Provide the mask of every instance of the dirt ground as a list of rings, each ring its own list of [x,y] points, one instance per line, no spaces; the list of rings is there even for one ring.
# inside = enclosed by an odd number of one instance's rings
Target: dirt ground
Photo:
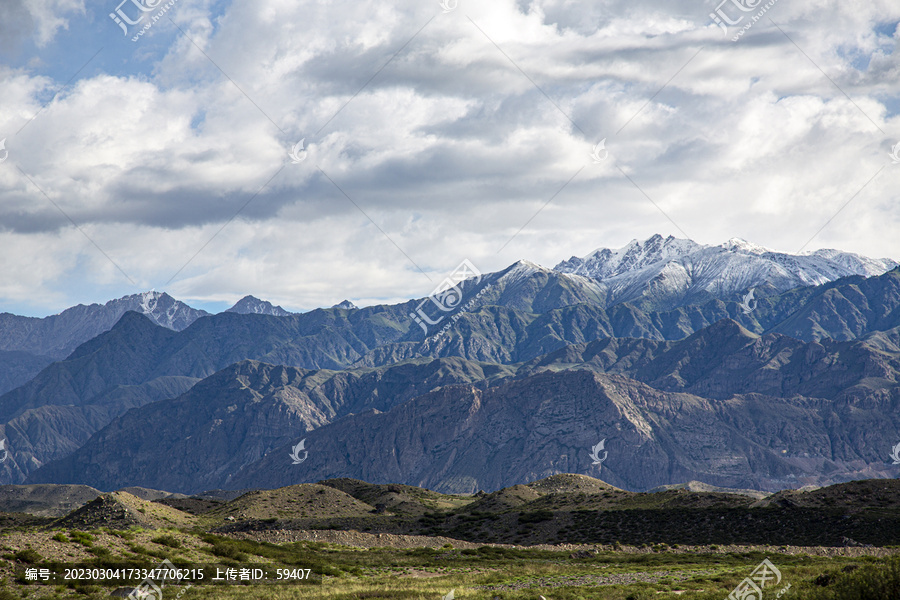
[[[637,554],[654,552],[653,548],[622,545],[615,548],[611,545],[591,544],[546,544],[531,546],[522,546],[503,544],[474,543],[443,537],[365,533],[356,531],[324,530],[269,530],[254,532],[237,532],[227,535],[236,539],[247,539],[261,542],[286,543],[301,541],[316,541],[363,548],[381,547],[400,548],[440,548],[449,545],[457,549],[467,549],[488,546],[523,549],[534,549],[567,552],[590,552],[617,551]],[[882,557],[900,554],[900,549],[869,547],[824,547],[780,546],[709,545],[703,546],[680,546],[676,548],[668,547],[665,552],[678,553],[714,553],[753,552],[791,554],[830,557],[854,557],[867,556]]]

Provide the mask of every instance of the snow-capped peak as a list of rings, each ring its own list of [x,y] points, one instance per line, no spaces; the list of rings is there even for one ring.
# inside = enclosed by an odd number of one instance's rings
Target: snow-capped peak
[[[146,292],[135,294],[107,302],[105,306],[115,311],[116,318],[126,311],[130,310],[140,312],[148,317],[158,325],[175,330],[182,330],[199,317],[209,315],[204,311],[195,309],[173,298],[166,293],[151,290]]]
[[[503,282],[508,285],[512,285],[522,280],[526,279],[535,273],[540,271],[551,272],[551,270],[527,260],[519,260],[504,271],[500,272],[500,276],[498,280]]]
[[[332,308],[336,309],[340,309],[353,310],[358,308],[354,303],[346,299],[341,302],[332,306]]]
[[[603,279],[638,270],[661,261],[676,259],[704,247],[692,241],[671,236],[664,238],[657,233],[644,241],[633,240],[619,249],[601,248],[582,258],[574,257],[557,265],[554,270],[566,273],[570,273],[598,279]]]
[[[279,306],[276,306],[267,301],[261,300],[251,295],[244,297],[233,306],[224,312],[228,312],[242,314],[261,314],[281,317],[293,314]]]
[[[606,288],[608,302],[617,303],[641,299],[651,301],[658,307],[672,307],[695,301],[705,301],[711,298],[732,299],[752,288],[780,292],[796,287],[822,284],[851,275],[873,276],[882,274],[898,265],[891,259],[874,259],[835,250],[822,250],[805,254],[792,254],[779,252],[736,237],[716,246],[701,245],[693,241],[655,235],[643,242],[633,241],[618,250],[601,248],[582,258],[574,257],[557,265],[555,271],[592,278]]]
[[[736,252],[741,252],[759,255],[776,252],[775,250],[749,242],[741,238],[735,237],[718,246],[726,250]]]
[[[140,304],[139,304],[141,311],[145,314],[152,314],[156,308],[158,301],[163,295],[162,293],[153,290],[139,294]]]

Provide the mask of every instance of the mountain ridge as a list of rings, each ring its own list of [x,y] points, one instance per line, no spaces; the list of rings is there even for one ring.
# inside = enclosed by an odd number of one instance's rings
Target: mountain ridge
[[[768,295],[784,292],[794,288],[818,285],[853,275],[876,276],[896,268],[899,264],[891,259],[873,259],[852,253],[826,249],[804,254],[792,254],[776,251],[735,238],[722,244],[711,246],[669,236],[665,238],[657,234],[644,241],[633,240],[620,249],[600,248],[582,258],[573,257],[556,265],[555,271],[577,274],[594,279],[602,284],[613,303],[630,302],[640,305],[649,304],[659,309],[706,301],[711,298],[731,299],[754,287]]]

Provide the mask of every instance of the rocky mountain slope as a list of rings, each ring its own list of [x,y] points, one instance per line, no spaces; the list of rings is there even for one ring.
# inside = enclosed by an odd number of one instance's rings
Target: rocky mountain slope
[[[53,359],[47,356],[40,356],[20,351],[0,351],[0,395],[18,387],[28,382],[47,366],[52,363]]]
[[[737,394],[759,393],[784,398],[800,396],[846,401],[872,394],[894,394],[900,386],[900,351],[877,348],[862,341],[836,341],[828,339],[816,342],[804,342],[779,334],[754,335],[732,320],[725,319],[682,340],[672,342],[637,339],[606,339],[570,346],[526,363],[517,370],[519,376],[550,370],[585,369],[626,375],[660,390],[689,393],[709,398],[726,399]]]
[[[31,481],[95,482],[96,487],[107,489],[136,486],[194,492],[217,487],[230,487],[230,476],[281,446],[343,415],[370,410],[384,411],[424,393],[449,384],[477,381],[488,382],[504,372],[503,368],[450,358],[432,361],[424,360],[381,368],[346,371],[310,371],[249,361],[239,362],[202,381],[180,397],[156,402],[122,415],[89,439],[79,450],[32,473]],[[148,421],[156,425],[148,430]]]
[[[898,398],[874,394],[862,403],[838,403],[823,399],[742,394],[723,401],[686,394],[660,391],[625,377],[580,371],[537,374],[491,387],[451,385],[407,402],[386,413],[371,412],[349,416],[305,435],[309,459],[295,466],[288,459],[290,444],[278,449],[231,479],[234,486],[270,486],[335,477],[353,477],[375,482],[394,482],[419,485],[450,493],[497,489],[516,481],[529,481],[560,472],[587,473],[624,489],[643,490],[678,481],[694,480],[725,487],[770,490],[870,477],[887,477],[894,473],[887,456],[900,433],[900,419],[892,409]],[[603,439],[608,459],[598,465],[591,455],[591,449]]]
[[[33,473],[30,481],[88,483],[109,490],[132,484],[192,493],[210,487],[234,488],[271,487],[337,477],[422,485],[444,491],[465,492],[502,487],[512,481],[528,481],[558,472],[596,474],[615,486],[639,490],[691,479],[719,486],[770,490],[891,474],[887,453],[900,436],[900,418],[892,408],[900,401],[900,354],[873,348],[862,342],[803,342],[778,334],[754,335],[728,319],[677,342],[636,339],[608,339],[573,345],[520,365],[501,365],[450,358],[415,361],[372,370],[304,371],[250,362],[228,368],[203,381],[185,395],[132,410],[90,438],[79,450]],[[588,454],[602,438],[611,459],[597,468]],[[289,456],[302,438],[309,458],[294,466]],[[146,422],[158,424],[158,429],[146,430]]]

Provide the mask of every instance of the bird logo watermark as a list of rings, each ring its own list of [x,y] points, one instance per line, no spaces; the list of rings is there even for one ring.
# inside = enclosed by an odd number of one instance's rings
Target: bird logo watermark
[[[893,146],[890,155],[894,164],[900,164],[900,142],[899,142]]]
[[[305,138],[300,140],[297,144],[293,145],[293,146],[289,155],[292,160],[292,164],[299,164],[307,158],[307,151],[304,147]]]
[[[306,460],[308,456],[308,451],[305,450],[305,438],[296,445],[292,447],[292,453],[288,456],[293,460],[292,464],[296,465],[300,464]],[[300,451],[304,452],[302,458],[300,456]]]
[[[0,463],[4,462],[7,460],[8,456],[8,452],[6,448],[6,439],[2,439],[4,440],[0,440],[0,451],[2,451],[2,458],[0,458]],[[900,445],[897,446],[900,447]]]
[[[740,582],[736,588],[729,595],[726,600],[760,600],[763,596],[763,590],[769,585],[774,586],[780,584],[782,577],[780,570],[768,559],[764,559],[756,568],[749,577]],[[791,584],[788,584],[775,595],[776,599],[781,597],[791,588]]]
[[[480,297],[492,288],[490,284],[481,289],[476,296],[463,305],[462,301],[464,298],[463,283],[468,281],[468,285],[476,286],[481,282],[482,274],[467,258],[426,298],[417,305],[415,312],[408,313],[414,322],[420,326],[427,337],[429,333],[429,325],[436,325],[449,315],[435,315],[435,319],[430,318],[425,308],[429,302],[441,312],[448,313],[458,311],[440,331],[441,334],[446,332],[452,324],[466,311],[472,308]]]
[[[458,0],[441,0],[440,5],[443,10],[444,14],[448,13],[456,9],[458,5]]]
[[[6,138],[0,140],[0,163],[2,163],[8,158],[9,154],[5,147]]]
[[[900,465],[900,443],[892,448],[892,452],[889,457],[893,459],[893,465]],[[4,459],[5,461],[5,456]]]
[[[590,455],[593,461],[592,465],[602,465],[602,462],[605,461],[608,455],[608,451],[605,450],[605,438],[597,444],[598,445],[593,446]],[[604,453],[601,459],[598,452],[603,451]]]
[[[605,138],[594,146],[590,155],[594,163],[598,164],[604,161],[608,157],[609,153],[605,148],[606,138]]]
[[[757,308],[758,303],[754,296],[754,288],[751,288],[748,293],[744,296],[741,304],[740,305],[741,309],[745,315],[748,315]]]

